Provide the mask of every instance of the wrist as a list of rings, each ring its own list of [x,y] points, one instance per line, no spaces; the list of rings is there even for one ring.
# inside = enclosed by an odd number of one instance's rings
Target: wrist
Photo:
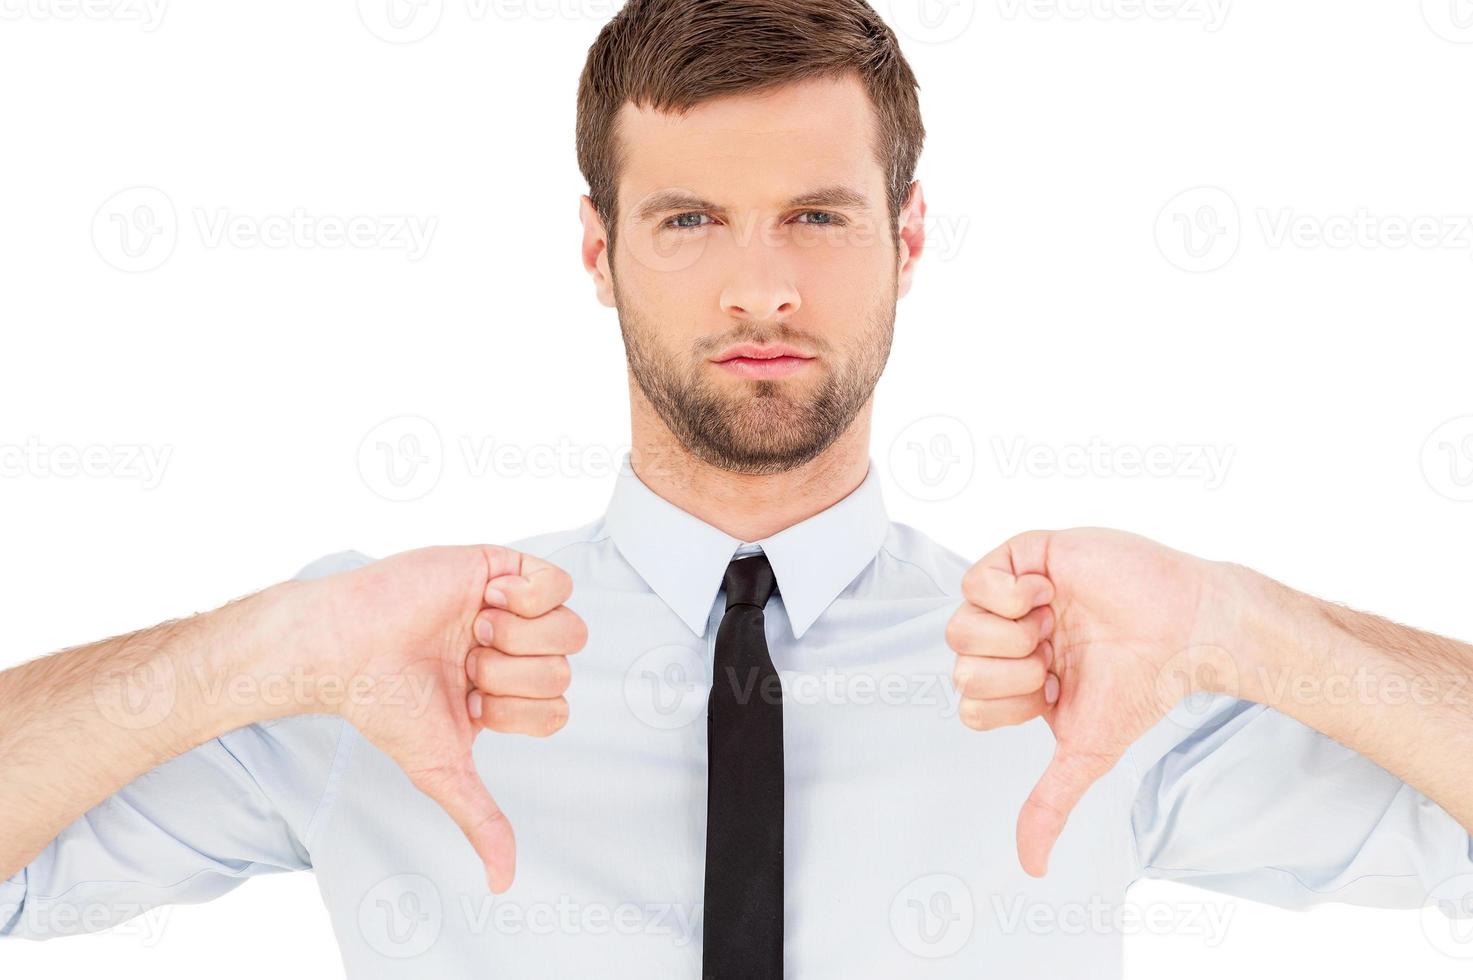
[[[1214,678],[1211,691],[1289,711],[1304,686],[1336,669],[1326,661],[1334,648],[1314,632],[1322,621],[1315,611],[1316,600],[1243,565],[1227,562],[1213,562],[1210,577],[1215,641],[1207,645],[1206,656],[1211,656],[1214,669],[1204,673]]]
[[[218,630],[237,641],[224,644],[229,653],[210,674],[206,698],[218,704],[218,715],[240,725],[306,713],[331,712],[335,710],[323,701],[322,691],[342,669],[330,649],[331,596],[325,580],[291,580],[277,583],[215,611]]]
[[[1202,598],[1199,604],[1197,626],[1193,633],[1191,675],[1196,691],[1267,703],[1273,687],[1268,681],[1282,667],[1272,659],[1283,655],[1284,647],[1276,621],[1274,587],[1278,584],[1248,567],[1231,562],[1204,561]]]

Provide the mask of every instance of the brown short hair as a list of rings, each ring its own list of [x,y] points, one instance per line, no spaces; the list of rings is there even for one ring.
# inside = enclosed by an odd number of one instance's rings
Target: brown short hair
[[[856,73],[865,84],[877,116],[876,156],[886,176],[891,234],[896,235],[898,215],[907,198],[925,136],[917,95],[919,84],[900,50],[896,35],[864,0],[628,0],[592,44],[580,81],[577,99],[577,156],[593,203],[605,223],[612,251],[617,216],[617,182],[621,163],[616,130],[617,116],[626,101],[662,112],[684,112],[715,96],[755,91],[805,79]]]

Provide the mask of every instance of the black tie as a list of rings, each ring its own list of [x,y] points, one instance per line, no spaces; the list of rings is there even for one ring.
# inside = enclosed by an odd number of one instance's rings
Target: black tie
[[[782,980],[784,788],[782,692],[765,640],[763,608],[777,586],[765,554],[732,560],[723,579],[727,605],[715,641],[713,680],[708,709],[708,796],[703,934],[703,977],[707,980]]]

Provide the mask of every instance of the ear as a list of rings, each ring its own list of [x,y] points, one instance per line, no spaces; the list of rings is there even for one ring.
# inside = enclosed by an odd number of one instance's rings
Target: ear
[[[612,275],[609,265],[608,241],[604,223],[589,195],[580,195],[580,220],[583,226],[583,235],[581,251],[583,266],[593,280],[598,300],[604,305],[611,308],[616,306],[612,283]]]
[[[914,181],[911,186],[910,194],[897,219],[899,239],[897,289],[898,297],[904,297],[909,291],[914,273],[915,266],[924,250],[925,242],[925,231],[924,222],[926,207],[920,181]]]

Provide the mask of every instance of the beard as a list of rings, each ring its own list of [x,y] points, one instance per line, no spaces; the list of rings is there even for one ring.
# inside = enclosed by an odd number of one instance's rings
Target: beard
[[[881,303],[870,313],[864,333],[842,348],[784,325],[745,324],[723,336],[701,338],[688,359],[660,346],[659,332],[619,297],[617,281],[613,289],[630,372],[659,417],[684,448],[709,465],[730,472],[749,475],[770,475],[790,471],[819,456],[845,432],[872,395],[887,360],[893,337],[895,302]],[[817,356],[827,372],[814,388],[787,381],[747,380],[736,386],[719,385],[709,376],[708,357],[743,341],[758,344],[788,342]]]

